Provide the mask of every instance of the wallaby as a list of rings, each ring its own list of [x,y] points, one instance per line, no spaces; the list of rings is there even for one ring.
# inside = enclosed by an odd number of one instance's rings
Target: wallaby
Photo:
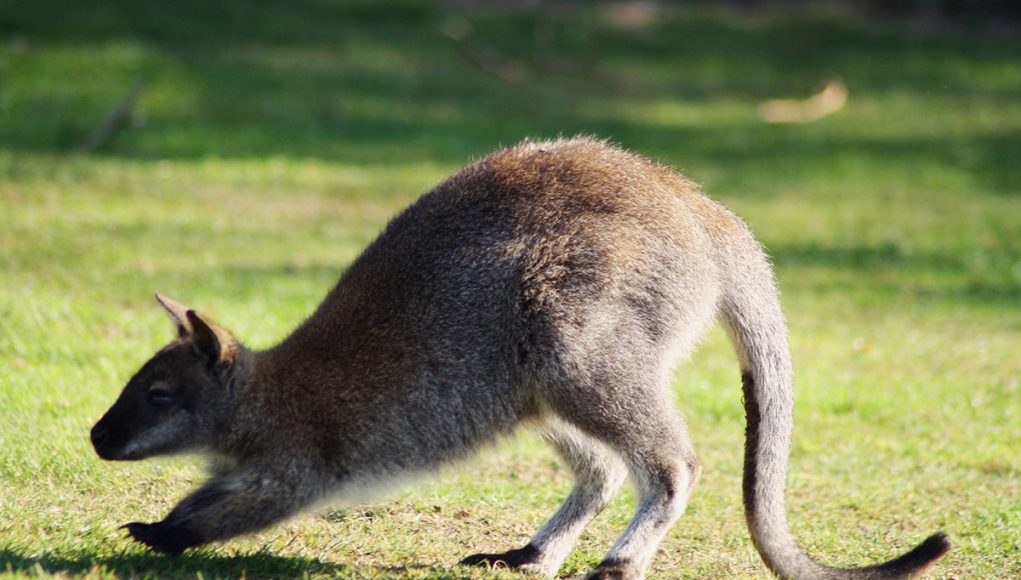
[[[502,565],[546,576],[555,575],[585,526],[609,503],[629,474],[639,496],[634,518],[589,578],[642,578],[668,528],[683,512],[701,469],[684,422],[672,403],[671,370],[715,319],[726,328],[740,358],[747,423],[743,491],[752,541],[771,571],[784,578],[901,578],[919,574],[950,548],[944,534],[935,534],[905,555],[880,565],[844,571],[811,560],[791,535],[785,514],[785,483],[792,429],[792,370],[785,325],[769,260],[742,221],[673,170],[594,139],[523,143],[494,153],[456,173],[397,216],[346,272],[315,312],[278,346],[256,353],[202,315],[158,294],[179,335],[141,368],[90,434],[98,455],[107,460],[134,460],[167,453],[201,451],[222,458],[210,480],[178,504],[162,522],[126,524],[132,538],[166,554],[264,528],[319,501],[409,474],[427,472],[476,450],[524,422],[536,425],[573,471],[577,482],[564,503],[523,548],[466,557],[462,564]]]

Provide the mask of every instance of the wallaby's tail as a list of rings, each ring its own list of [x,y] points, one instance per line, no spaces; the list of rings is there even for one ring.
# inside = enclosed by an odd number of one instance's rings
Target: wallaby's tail
[[[885,563],[856,569],[839,569],[820,564],[811,559],[793,537],[788,526],[785,503],[785,486],[792,427],[792,369],[785,325],[770,265],[755,242],[754,251],[730,256],[729,274],[722,300],[721,319],[727,329],[741,361],[744,401],[747,418],[743,493],[746,515],[753,543],[769,568],[780,577],[796,579],[906,578],[919,575],[949,549],[949,542],[942,533],[933,535],[909,552]]]

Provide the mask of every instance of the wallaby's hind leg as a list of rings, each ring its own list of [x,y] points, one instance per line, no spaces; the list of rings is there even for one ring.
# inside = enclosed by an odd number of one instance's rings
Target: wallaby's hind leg
[[[575,477],[575,485],[568,497],[554,515],[538,531],[529,543],[538,548],[541,555],[537,565],[526,567],[531,571],[546,575],[554,575],[559,569],[584,529],[610,502],[619,490],[627,475],[625,464],[618,455],[605,445],[555,418],[543,433],[545,439],[552,443],[571,468]]]
[[[567,498],[557,511],[544,523],[525,547],[498,554],[477,554],[464,559],[461,563],[467,565],[490,564],[518,568],[547,577],[555,575],[587,524],[603,510],[617,493],[627,474],[625,466],[619,457],[604,445],[554,417],[541,430],[542,437],[553,445],[574,473],[575,485]]]
[[[688,498],[700,474],[700,466],[684,422],[671,403],[670,391],[666,378],[641,384],[632,379],[554,396],[553,404],[556,411],[588,433],[596,436],[623,457],[638,494],[638,504],[635,516],[604,559],[587,578],[633,579],[642,577],[664,536],[686,507]]]

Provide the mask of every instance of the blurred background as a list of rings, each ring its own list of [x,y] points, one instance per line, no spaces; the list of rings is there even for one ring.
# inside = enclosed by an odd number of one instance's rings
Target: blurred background
[[[799,403],[791,484],[792,520],[799,536],[827,562],[848,565],[883,560],[942,527],[956,544],[935,577],[1007,577],[1021,574],[1021,81],[1021,7],[1007,0],[622,2],[453,0],[0,1],[0,573],[291,575],[462,577],[459,556],[522,543],[568,490],[570,475],[529,436],[391,499],[366,507],[342,508],[169,563],[128,545],[115,530],[121,522],[158,518],[202,473],[189,458],[133,465],[101,465],[89,449],[86,432],[133,371],[172,334],[151,296],[157,290],[215,317],[256,349],[274,344],[312,310],[348,264],[396,212],[468,161],[523,139],[587,133],[675,166],[746,219],[774,258],[792,333]],[[677,393],[707,465],[696,498],[655,561],[656,577],[762,576],[765,570],[749,544],[740,510],[741,410],[735,361],[720,333],[714,333],[692,363],[678,372]],[[633,509],[626,498],[595,523],[564,570],[570,574],[597,562]]]

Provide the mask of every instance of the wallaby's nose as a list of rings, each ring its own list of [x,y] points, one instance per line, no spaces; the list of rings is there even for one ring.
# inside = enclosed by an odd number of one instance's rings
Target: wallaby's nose
[[[96,424],[91,431],[91,439],[94,446],[98,450],[109,438],[109,432],[107,428],[100,424]]]

